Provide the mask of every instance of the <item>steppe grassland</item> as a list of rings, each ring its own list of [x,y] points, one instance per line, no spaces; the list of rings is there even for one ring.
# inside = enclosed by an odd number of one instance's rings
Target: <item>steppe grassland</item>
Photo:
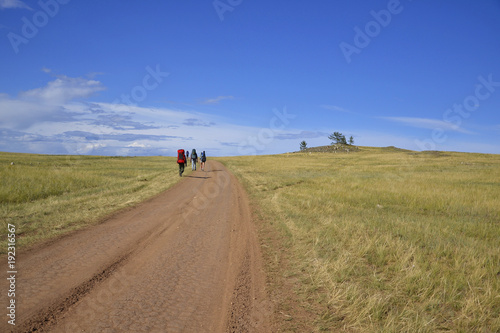
[[[450,330],[460,332],[499,332],[500,326],[500,155],[427,152],[419,153],[390,149],[364,147],[360,152],[347,154],[309,153],[226,158],[221,160],[242,180],[266,221],[282,235],[284,245],[281,249],[291,253],[290,265],[281,277],[294,282],[303,308],[309,312],[314,322],[314,330],[365,332],[430,332]],[[298,330],[305,325],[293,320],[293,313],[284,317],[285,330]],[[272,253],[280,249],[272,248],[267,251],[269,261],[276,260]],[[288,309],[287,304],[281,304],[280,309]]]
[[[107,215],[122,208],[136,204],[167,189],[179,179],[176,161],[174,157],[109,157],[87,156],[56,156],[4,153],[0,153],[0,213],[2,217],[2,230],[7,231],[7,223],[16,225],[17,243],[18,249],[100,221]],[[5,247],[0,250],[5,254]]]

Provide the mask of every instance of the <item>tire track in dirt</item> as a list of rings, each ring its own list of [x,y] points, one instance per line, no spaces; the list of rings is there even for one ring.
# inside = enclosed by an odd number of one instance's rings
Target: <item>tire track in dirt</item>
[[[197,170],[169,190],[127,211],[119,213],[100,225],[75,233],[52,243],[27,252],[19,256],[18,269],[18,305],[15,331],[92,332],[267,332],[272,305],[266,297],[260,250],[246,195],[238,181],[217,161],[208,161],[205,172]],[[1,332],[13,329],[4,320],[1,324]]]

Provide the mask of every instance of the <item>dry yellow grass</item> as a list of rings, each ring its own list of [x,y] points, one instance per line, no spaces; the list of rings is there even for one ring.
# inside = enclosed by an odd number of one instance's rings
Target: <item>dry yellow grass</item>
[[[300,331],[300,327],[311,326],[317,331],[374,332],[500,332],[500,155],[431,152],[422,153],[365,147],[359,152],[349,154],[307,153],[269,156],[220,158],[242,180],[268,226],[281,234],[283,243],[267,249],[267,253],[277,253],[272,259],[282,279],[293,282],[284,285],[295,285],[300,305],[311,314],[311,321],[304,326],[287,313],[282,324],[283,330]],[[174,158],[152,157],[124,158],[81,156],[49,156],[0,153],[0,211],[3,231],[8,223],[15,224],[20,249],[30,245],[97,222],[114,211],[135,204],[168,188],[179,179]],[[286,266],[280,266],[278,251],[286,251],[289,260]],[[277,309],[293,310],[289,304],[280,304]]]
[[[293,259],[288,271],[283,273],[283,279],[291,278],[300,280],[296,291],[304,308],[311,312],[316,330],[356,332],[429,332],[444,331],[467,332],[499,332],[500,326],[500,155],[426,152],[421,153],[365,147],[360,152],[351,154],[307,153],[252,157],[238,157],[221,159],[244,183],[267,221],[282,234]],[[284,324],[289,331],[297,327],[293,320]]]
[[[101,221],[104,217],[120,209],[136,204],[165,190],[179,180],[177,164],[174,157],[109,157],[87,156],[51,156],[23,154],[0,153],[0,209],[2,229],[7,233],[7,223],[14,224],[16,228],[18,250],[22,248]],[[0,249],[5,254],[5,247]]]

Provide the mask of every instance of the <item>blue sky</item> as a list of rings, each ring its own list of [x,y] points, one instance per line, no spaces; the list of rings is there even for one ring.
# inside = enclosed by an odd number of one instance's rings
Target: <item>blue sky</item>
[[[421,0],[331,1],[195,0],[105,1],[50,0],[0,0],[0,151],[55,154],[134,155],[174,155],[177,148],[206,150],[208,156],[279,153],[298,150],[300,141],[305,140],[311,146],[330,144],[328,134],[338,131],[353,137],[357,146],[395,146],[415,150],[444,150],[500,154],[500,0]]]

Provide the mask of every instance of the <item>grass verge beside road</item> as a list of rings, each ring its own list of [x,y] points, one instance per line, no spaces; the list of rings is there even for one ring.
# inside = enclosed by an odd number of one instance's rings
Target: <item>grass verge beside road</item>
[[[2,229],[6,232],[8,223],[16,225],[17,247],[21,249],[60,235],[98,222],[108,215],[120,209],[134,205],[167,189],[179,180],[177,164],[174,157],[110,157],[88,156],[55,156],[7,153],[0,153],[0,213],[2,217]],[[5,247],[0,250],[5,254]]]
[[[281,237],[280,244],[265,243],[268,267],[282,267],[274,272],[282,279],[281,286],[294,286],[302,310],[309,313],[311,323],[304,323],[285,301],[277,306],[283,331],[300,331],[308,326],[317,331],[378,332],[434,332],[438,331],[475,332],[500,332],[500,176],[500,155],[433,152],[419,153],[388,148],[366,148],[352,154],[303,153],[266,156],[219,158],[244,183],[264,222],[263,230],[275,230]],[[282,251],[289,253],[286,266],[279,263]]]

